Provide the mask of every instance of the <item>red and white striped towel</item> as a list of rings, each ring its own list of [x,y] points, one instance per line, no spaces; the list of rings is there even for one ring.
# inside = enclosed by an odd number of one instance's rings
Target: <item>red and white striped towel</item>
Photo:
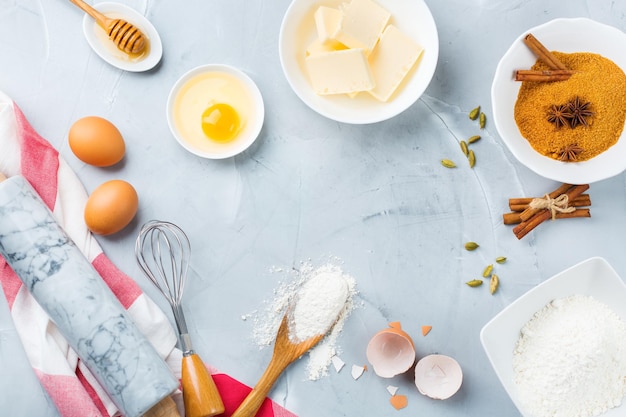
[[[55,149],[32,128],[21,111],[9,97],[0,91],[0,171],[8,176],[21,175],[27,179],[52,211],[57,221],[74,241],[124,306],[139,328],[148,338],[176,375],[180,378],[181,352],[175,347],[176,336],[166,316],[150,298],[145,295],[134,281],[120,270],[109,260],[83,222],[83,208],[88,196],[83,186],[75,174]],[[62,417],[102,417],[119,415],[118,411],[105,392],[53,324],[2,257],[0,257],[0,281],[10,309],[12,318],[29,360],[37,376],[59,410]],[[225,416],[229,416],[237,407],[248,393],[250,388],[227,375],[210,368],[226,408]],[[257,416],[263,417],[297,417],[267,398]]]

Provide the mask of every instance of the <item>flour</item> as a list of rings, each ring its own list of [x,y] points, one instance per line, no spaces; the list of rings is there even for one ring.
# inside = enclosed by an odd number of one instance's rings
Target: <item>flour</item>
[[[336,320],[343,309],[348,298],[349,292],[348,283],[342,275],[331,271],[323,271],[316,274],[306,281],[298,291],[290,322],[290,338],[293,343],[301,342],[320,334],[325,334]]]
[[[522,329],[513,355],[514,380],[519,391],[521,403],[536,417],[587,417],[596,416],[620,405],[626,393],[626,324],[607,306],[588,296],[575,295],[567,298],[554,300],[537,313]]]
[[[315,268],[309,263],[304,263],[291,279],[281,284],[274,292],[274,299],[268,303],[262,312],[253,315],[254,325],[253,338],[260,347],[270,346],[273,342],[282,318],[290,305],[294,306],[290,316],[290,331],[294,342],[306,339],[317,334],[324,333],[332,326],[330,331],[321,342],[309,351],[306,372],[309,380],[316,380],[327,375],[332,359],[338,352],[337,341],[346,320],[355,307],[353,298],[356,294],[356,283],[353,277],[343,272],[339,266],[330,264]],[[278,268],[273,272],[284,272]]]

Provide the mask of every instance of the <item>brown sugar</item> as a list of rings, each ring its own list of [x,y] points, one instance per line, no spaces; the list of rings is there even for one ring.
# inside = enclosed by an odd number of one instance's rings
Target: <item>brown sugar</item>
[[[581,150],[575,160],[582,161],[590,159],[603,152],[616,143],[622,133],[626,119],[626,75],[614,62],[598,54],[582,52],[570,53],[552,52],[569,69],[575,71],[569,79],[562,81],[542,82],[526,81],[522,82],[514,110],[515,121],[522,135],[538,153],[557,160],[562,160],[564,150],[575,146]],[[589,104],[593,115],[587,119],[587,125],[578,125],[573,128],[566,126],[559,126],[550,122],[548,117],[553,106],[565,105],[577,97]],[[542,62],[538,60],[531,69],[544,70],[549,68]]]

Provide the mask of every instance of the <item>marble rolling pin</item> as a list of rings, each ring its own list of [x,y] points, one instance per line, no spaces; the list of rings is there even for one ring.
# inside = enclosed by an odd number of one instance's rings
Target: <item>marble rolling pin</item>
[[[125,417],[138,417],[170,399],[168,395],[178,388],[178,381],[144,335],[139,331],[117,299],[83,254],[54,219],[51,212],[28,182],[21,175],[7,178],[0,172],[0,252],[38,303],[46,312]]]

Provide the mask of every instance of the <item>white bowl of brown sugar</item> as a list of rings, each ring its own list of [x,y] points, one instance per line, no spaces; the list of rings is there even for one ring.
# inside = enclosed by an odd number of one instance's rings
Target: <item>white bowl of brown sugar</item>
[[[526,31],[517,38],[499,62],[494,78],[491,92],[494,124],[500,136],[511,152],[522,164],[543,177],[570,184],[586,184],[599,181],[619,174],[626,170],[626,136],[624,129],[626,114],[626,51],[623,47],[626,42],[626,34],[615,28],[584,18],[556,19]]]

